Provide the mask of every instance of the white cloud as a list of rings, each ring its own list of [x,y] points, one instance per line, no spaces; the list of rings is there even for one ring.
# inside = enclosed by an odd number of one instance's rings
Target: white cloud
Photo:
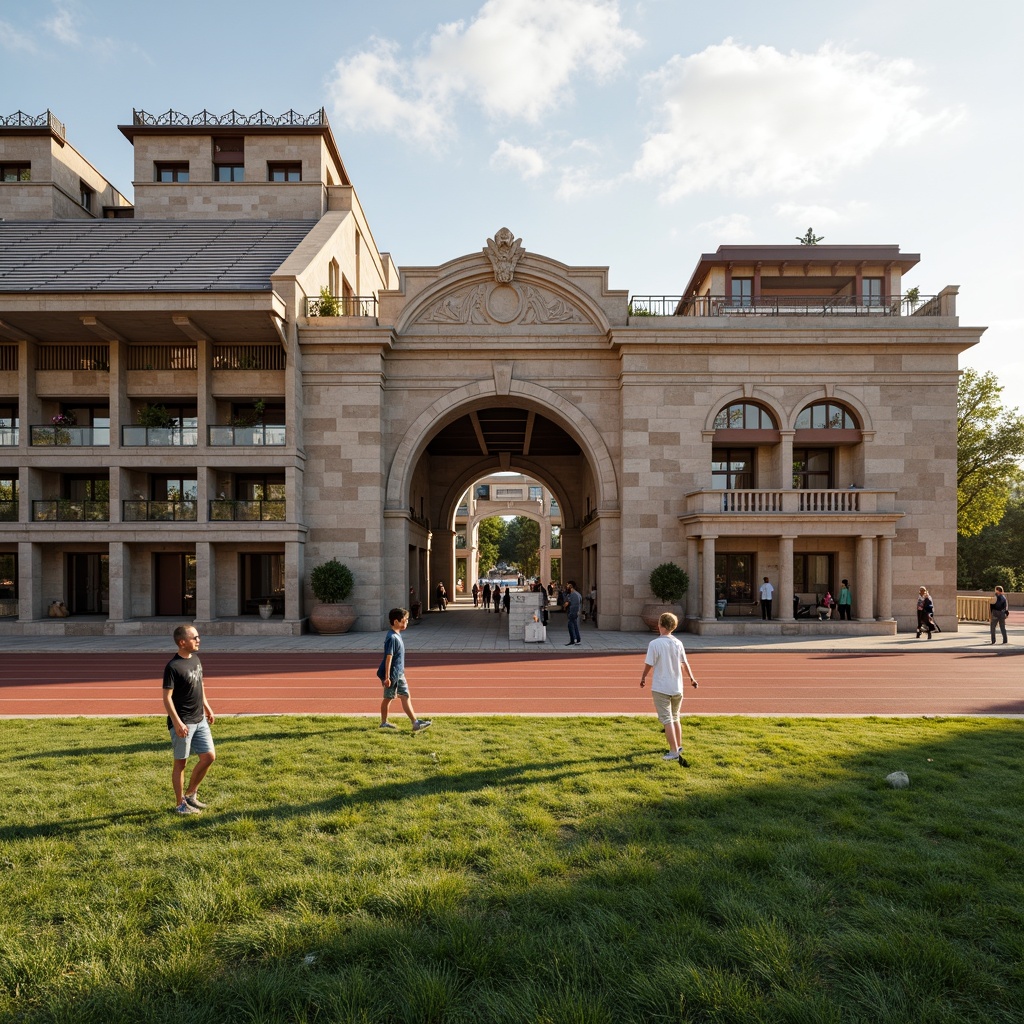
[[[715,244],[736,244],[752,240],[755,236],[750,216],[735,213],[721,216],[694,226],[692,233],[713,239]]]
[[[55,13],[51,18],[44,20],[43,27],[59,41],[67,45],[78,46],[81,40],[76,24],[76,16],[74,11],[68,6],[57,4]]]
[[[668,200],[713,188],[748,196],[799,189],[833,179],[841,170],[861,164],[883,149],[917,140],[926,132],[949,126],[961,117],[961,110],[926,110],[917,70],[910,60],[887,60],[870,53],[847,53],[826,44],[814,53],[782,53],[769,46],[745,47],[728,39],[689,57],[676,56],[645,81],[655,98],[657,131],[648,138],[632,171],[638,178],[657,181]]]
[[[603,81],[622,69],[629,52],[642,44],[638,35],[620,25],[619,0],[487,0],[470,23],[461,21],[440,25],[425,52],[400,61],[395,43],[375,39],[371,48],[337,62],[329,86],[336,116],[350,128],[379,127],[412,135],[417,141],[435,144],[454,131],[454,116],[458,102],[475,103],[491,118],[519,119],[533,124],[573,99],[572,82],[582,74]]]
[[[534,148],[516,145],[502,139],[490,160],[490,166],[494,169],[499,170],[510,169],[518,172],[522,179],[527,180],[539,177],[546,170],[546,163],[541,153]]]
[[[36,52],[36,47],[32,38],[19,31],[8,22],[0,20],[0,46],[9,51],[22,51],[30,53]]]
[[[787,202],[777,203],[772,210],[779,219],[784,219],[800,226],[813,225],[815,229],[830,225],[839,225],[853,223],[863,220],[869,208],[866,202],[852,200],[839,207]]]

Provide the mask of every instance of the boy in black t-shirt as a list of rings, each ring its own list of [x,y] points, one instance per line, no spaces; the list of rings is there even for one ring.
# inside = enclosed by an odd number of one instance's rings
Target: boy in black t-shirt
[[[163,679],[163,701],[167,714],[167,724],[173,747],[174,759],[172,778],[177,813],[182,815],[199,814],[207,805],[198,799],[197,789],[216,757],[210,726],[214,723],[215,716],[205,697],[202,665],[197,655],[201,637],[192,625],[179,625],[173,635],[179,651],[165,667]],[[198,759],[191,772],[186,790],[184,784],[184,772],[189,753],[197,753]]]

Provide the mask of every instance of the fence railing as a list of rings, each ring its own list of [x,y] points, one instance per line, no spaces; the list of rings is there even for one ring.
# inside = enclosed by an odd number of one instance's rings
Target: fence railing
[[[193,345],[131,345],[128,350],[128,370],[196,370],[198,366],[197,348]]]
[[[821,489],[809,490],[787,489],[765,489],[709,490],[686,494],[686,513],[767,514],[855,514],[888,513],[895,511],[895,491],[858,489]]]
[[[212,370],[282,370],[286,368],[286,351],[278,345],[253,344],[218,344],[213,347],[212,360]]]
[[[0,371],[15,372],[19,369],[18,358],[18,347],[14,345],[0,345]]]
[[[32,518],[34,522],[102,522],[109,521],[109,501],[98,500],[48,499],[46,500],[32,500]]]
[[[198,502],[194,499],[163,500],[159,499],[129,499],[122,501],[122,518],[124,522],[179,521],[196,521]]]
[[[179,447],[190,447],[198,445],[198,429],[194,427],[147,427],[135,425],[121,427],[121,446]]]
[[[879,297],[848,295],[797,295],[742,297],[730,297],[721,295],[681,296],[631,296],[628,314],[632,317],[655,316],[682,316],[703,317],[751,315],[756,316],[850,316],[919,316],[940,315],[940,306],[935,296],[911,295]]]
[[[332,296],[325,298],[317,297],[306,297],[306,317],[310,318],[326,316],[337,317],[359,317],[376,318],[378,309],[377,298],[373,296]]]
[[[63,371],[90,370],[109,371],[109,347],[105,344],[84,344],[80,345],[39,345],[38,350],[38,369],[42,371]]]
[[[282,446],[286,445],[286,429],[284,424],[260,424],[253,426],[212,425],[208,427],[208,442],[210,446],[234,446],[249,447]]]
[[[284,521],[286,517],[286,502],[282,500],[260,499],[247,500],[231,499],[214,499],[209,502],[209,521]]]
[[[35,446],[110,446],[110,427],[93,427],[38,425],[31,425],[30,430],[30,445]]]

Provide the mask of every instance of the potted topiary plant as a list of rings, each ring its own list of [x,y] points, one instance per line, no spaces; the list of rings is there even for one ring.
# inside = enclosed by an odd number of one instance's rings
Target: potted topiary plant
[[[315,567],[310,574],[310,585],[314,595],[319,603],[310,612],[309,621],[312,628],[319,634],[338,634],[348,632],[357,617],[351,605],[344,603],[354,587],[354,578],[350,569],[333,558]]]
[[[676,564],[671,562],[661,564],[652,571],[649,578],[650,589],[659,603],[645,604],[641,611],[641,617],[647,626],[654,632],[658,632],[658,621],[661,614],[667,611],[673,612],[682,622],[683,612],[680,602],[689,587],[689,578],[687,573]]]

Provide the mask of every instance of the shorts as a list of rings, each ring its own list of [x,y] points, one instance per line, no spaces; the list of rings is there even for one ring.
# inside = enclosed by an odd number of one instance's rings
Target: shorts
[[[384,699],[392,699],[397,696],[402,697],[409,697],[410,695],[406,678],[403,676],[396,682],[391,685],[384,686]]]
[[[179,737],[172,726],[169,730],[175,760],[185,760],[192,754],[215,753],[213,738],[208,724],[205,720],[199,723],[187,725],[188,733],[187,737]]]
[[[679,721],[681,704],[683,699],[682,694],[668,694],[652,690],[652,696],[657,715],[660,723],[666,725]]]

